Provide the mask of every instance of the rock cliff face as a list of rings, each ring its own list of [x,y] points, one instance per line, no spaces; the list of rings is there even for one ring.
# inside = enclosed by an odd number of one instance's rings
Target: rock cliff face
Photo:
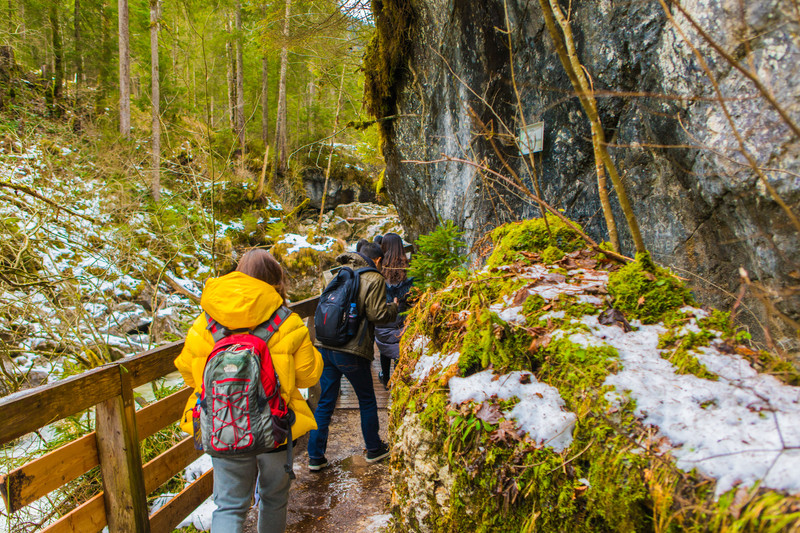
[[[659,1],[629,2],[599,0],[573,3],[569,15],[579,58],[593,82],[605,135],[632,202],[646,245],[656,260],[689,277],[699,300],[729,308],[742,284],[738,268],[743,267],[753,281],[738,312],[757,334],[767,325],[778,347],[796,354],[800,350],[796,331],[800,316],[800,253],[798,230],[776,197],[798,216],[800,208],[800,139],[788,122],[800,123],[800,17],[789,0],[696,0],[682,3],[691,20],[673,5],[668,13]],[[532,191],[534,173],[546,201],[581,223],[597,241],[609,238],[599,200],[589,124],[556,53],[537,0],[376,0],[379,35],[383,48],[402,39],[407,50],[391,75],[383,114],[398,116],[384,125],[388,191],[411,238],[432,229],[439,217],[457,221],[473,244],[491,228],[508,220],[539,216],[537,205],[511,184],[515,175]],[[519,130],[523,123],[544,122],[543,150],[529,159],[519,155]],[[393,35],[380,22],[401,8],[410,21],[406,34]],[[633,254],[633,246],[613,192],[612,200],[625,254]],[[721,51],[756,76],[774,103],[723,56]],[[776,308],[768,312],[755,297],[759,288]],[[693,20],[706,32],[713,45],[693,27]]]

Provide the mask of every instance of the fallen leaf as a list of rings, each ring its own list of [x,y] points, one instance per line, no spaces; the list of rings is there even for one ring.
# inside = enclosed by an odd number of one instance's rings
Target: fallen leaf
[[[652,281],[656,281],[656,277],[651,273],[643,270],[642,272],[642,276],[646,278],[647,280]]]
[[[525,258],[537,263],[541,261],[540,256],[540,254],[534,252],[524,251],[520,251],[519,253]]]
[[[491,424],[498,424],[503,417],[502,413],[496,405],[487,403],[483,403],[480,408],[475,414],[476,417],[482,420]]]
[[[639,306],[643,305],[645,301],[645,297],[641,295],[637,301],[637,306]]]
[[[571,270],[579,267],[578,263],[572,258],[568,256],[566,256],[560,260],[555,262],[554,264],[558,265],[568,270]]]
[[[625,333],[632,331],[632,328],[626,319],[623,313],[612,307],[603,311],[598,317],[598,322],[603,325],[617,325],[621,327]]]
[[[551,336],[549,334],[545,334],[534,338],[529,346],[528,351],[531,355],[540,349],[548,346],[551,340]]]
[[[516,292],[512,302],[512,306],[519,306],[523,304],[527,298],[531,295],[527,287],[525,287]]]
[[[522,431],[516,428],[514,422],[509,420],[502,420],[499,424],[498,429],[492,432],[489,436],[490,440],[496,443],[501,442],[509,442],[520,441],[522,438]]]
[[[541,282],[554,283],[562,283],[566,281],[566,277],[562,274],[554,272],[548,272],[541,276],[540,279]]]

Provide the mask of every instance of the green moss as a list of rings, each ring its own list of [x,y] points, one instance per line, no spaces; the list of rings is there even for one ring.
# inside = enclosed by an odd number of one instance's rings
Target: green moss
[[[618,353],[614,348],[607,346],[582,346],[562,337],[538,352],[537,356],[541,361],[539,375],[547,382],[557,387],[563,398],[581,398],[588,390],[601,388],[603,382],[609,373],[618,371]]]
[[[648,253],[636,253],[636,260],[609,276],[608,290],[615,298],[614,306],[631,318],[637,318],[646,324],[657,322],[667,313],[686,305],[696,304],[689,291],[682,282],[672,275],[670,271],[654,264]]]
[[[547,302],[541,295],[537,294],[533,294],[527,298],[523,304],[523,308],[522,311],[524,315],[529,317],[532,316],[543,308],[547,303]]]
[[[676,372],[680,374],[691,374],[703,379],[718,381],[718,376],[710,372],[691,352],[695,347],[708,346],[711,340],[716,337],[715,333],[704,329],[699,332],[687,331],[682,335],[678,334],[677,327],[669,330],[660,336],[658,347],[662,349],[661,357],[668,360],[676,368]]]
[[[364,57],[364,67],[365,79],[364,92],[368,112],[376,117],[381,118],[394,114],[396,109],[397,88],[405,71],[405,62],[413,46],[412,33],[416,17],[416,13],[411,0],[373,0],[372,4],[375,23],[375,34],[367,46]],[[389,122],[382,122],[381,128],[385,133],[390,127]]]
[[[541,258],[544,263],[551,264],[562,259],[565,254],[561,249],[555,246],[550,245],[541,253]]]
[[[463,340],[459,362],[459,368],[464,374],[492,366],[499,372],[521,369],[530,367],[530,360],[528,354],[528,348],[530,344],[530,338],[516,333],[514,328],[505,323],[493,312],[485,310],[470,317],[467,326],[467,333]]]
[[[492,240],[494,244],[494,251],[487,260],[487,266],[494,267],[523,260],[524,256],[519,252],[545,252],[550,246],[564,252],[572,252],[584,246],[584,242],[576,232],[559,219],[548,217],[549,233],[543,219],[532,219],[504,225],[497,228],[492,232]],[[556,252],[550,251],[549,256],[554,257]]]

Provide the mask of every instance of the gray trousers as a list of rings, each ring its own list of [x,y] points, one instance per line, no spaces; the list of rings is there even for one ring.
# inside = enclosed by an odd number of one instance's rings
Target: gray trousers
[[[284,468],[287,457],[285,452],[276,452],[252,457],[222,458],[211,457],[214,470],[214,501],[217,507],[212,514],[211,533],[240,533],[254,493],[256,477],[258,473],[259,507],[258,533],[283,533],[286,527],[287,509],[290,480]]]

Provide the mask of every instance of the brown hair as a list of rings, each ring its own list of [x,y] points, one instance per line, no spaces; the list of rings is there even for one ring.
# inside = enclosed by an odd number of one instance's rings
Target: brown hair
[[[388,284],[395,285],[405,280],[407,276],[406,270],[409,264],[405,254],[402,237],[394,233],[386,233],[381,242],[381,246],[384,256],[381,268],[383,274]]]
[[[240,260],[235,270],[272,285],[284,300],[286,299],[286,289],[284,275],[282,267],[270,253],[262,249],[254,248],[245,253]]]

